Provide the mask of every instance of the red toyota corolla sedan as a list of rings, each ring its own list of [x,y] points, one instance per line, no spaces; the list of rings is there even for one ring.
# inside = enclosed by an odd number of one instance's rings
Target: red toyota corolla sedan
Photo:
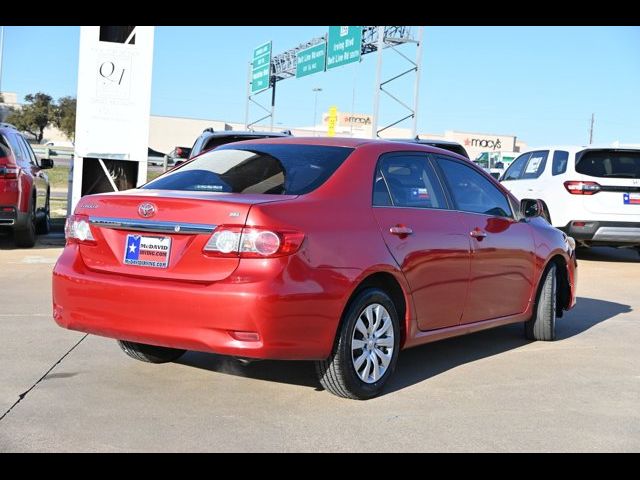
[[[573,240],[542,219],[539,200],[516,201],[501,185],[463,157],[441,149],[414,144],[356,139],[283,138],[232,143],[202,154],[136,190],[83,197],[66,225],[67,244],[53,271],[53,310],[55,321],[63,327],[118,339],[123,350],[134,359],[157,363],[172,361],[189,349],[247,358],[315,360],[321,386],[340,397],[364,399],[378,395],[392,374],[400,349],[510,323],[524,322],[527,338],[553,341],[556,318],[575,304],[576,263]]]

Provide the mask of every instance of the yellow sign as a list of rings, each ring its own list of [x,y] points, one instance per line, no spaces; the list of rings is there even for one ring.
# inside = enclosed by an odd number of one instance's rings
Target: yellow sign
[[[335,129],[336,127],[338,114],[336,105],[329,108],[328,125],[328,136],[331,137],[335,136]]]

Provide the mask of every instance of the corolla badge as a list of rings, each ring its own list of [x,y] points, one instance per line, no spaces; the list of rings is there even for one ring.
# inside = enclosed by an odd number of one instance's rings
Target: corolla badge
[[[139,205],[138,210],[139,215],[146,218],[151,217],[156,214],[156,207],[153,203],[146,202]]]

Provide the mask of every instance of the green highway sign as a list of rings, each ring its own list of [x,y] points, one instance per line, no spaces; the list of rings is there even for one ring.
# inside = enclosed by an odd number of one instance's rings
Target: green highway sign
[[[326,68],[329,69],[359,61],[361,56],[362,30],[362,26],[329,26],[326,59]]]
[[[270,72],[272,45],[270,41],[254,49],[253,53],[251,79],[251,94],[254,94],[269,88]]]
[[[296,78],[302,77],[326,70],[325,69],[326,59],[326,43],[323,42],[316,45],[312,46],[297,53]]]

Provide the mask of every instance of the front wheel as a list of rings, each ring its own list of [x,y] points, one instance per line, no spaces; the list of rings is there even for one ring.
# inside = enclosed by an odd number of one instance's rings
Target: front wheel
[[[556,304],[557,300],[557,289],[556,264],[551,264],[547,269],[541,283],[535,307],[534,313],[531,319],[525,323],[525,334],[528,339],[544,341],[551,341],[555,339]]]
[[[140,361],[151,363],[165,363],[177,360],[181,356],[187,351],[184,350],[171,348],[132,342],[120,340],[117,341],[121,349],[130,357]]]
[[[400,336],[399,320],[394,303],[384,291],[377,288],[368,288],[359,293],[347,309],[339,335],[332,354],[328,359],[316,362],[316,368],[320,383],[327,390],[337,396],[353,399],[368,399],[379,395],[395,368],[399,352]]]

